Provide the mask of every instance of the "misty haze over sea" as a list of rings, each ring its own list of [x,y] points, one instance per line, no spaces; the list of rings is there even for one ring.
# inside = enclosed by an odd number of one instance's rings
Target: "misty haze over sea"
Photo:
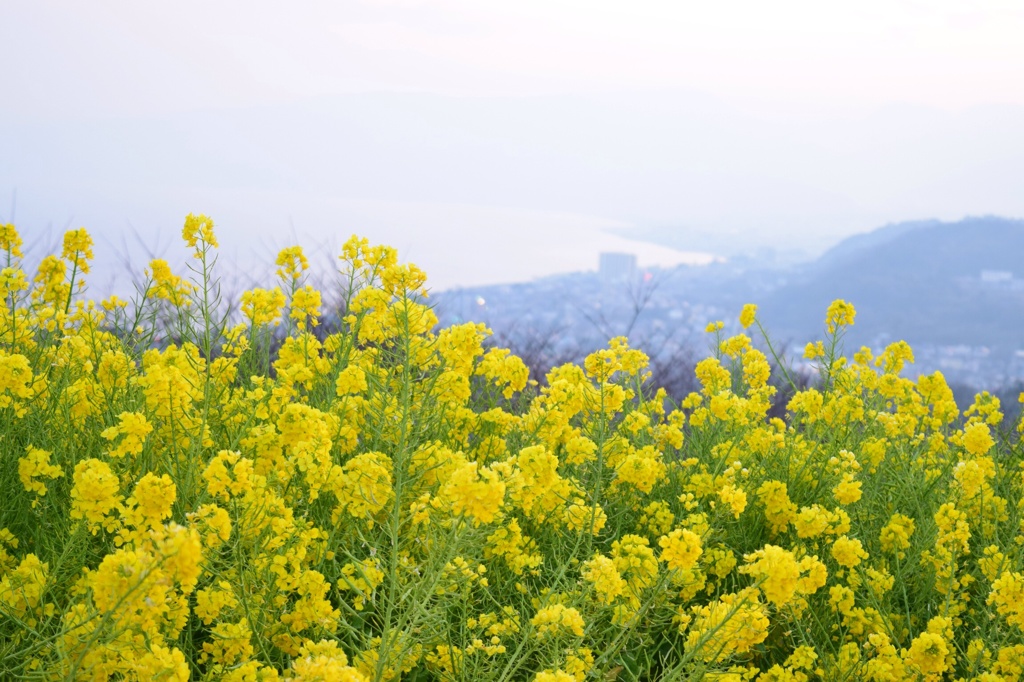
[[[283,246],[298,241],[333,252],[353,232],[393,246],[428,272],[435,289],[515,281],[594,267],[600,251],[637,252],[642,264],[663,266],[757,253],[766,248],[810,259],[849,234],[905,219],[937,218],[953,220],[972,214],[1024,215],[1024,199],[1014,180],[1024,176],[1024,107],[980,106],[954,112],[921,106],[885,106],[858,111],[815,111],[783,117],[698,93],[668,92],[612,96],[468,97],[388,93],[322,97],[272,106],[201,108],[179,113],[75,116],[71,110],[30,117],[0,112],[5,141],[0,186],[14,201],[0,209],[6,221],[13,217],[30,238],[56,240],[65,226],[85,226],[97,236],[102,271],[116,248],[128,243],[133,262],[146,258],[135,239],[173,262],[182,251],[175,242],[185,213],[206,212],[216,221],[226,257],[246,273],[255,271]]]

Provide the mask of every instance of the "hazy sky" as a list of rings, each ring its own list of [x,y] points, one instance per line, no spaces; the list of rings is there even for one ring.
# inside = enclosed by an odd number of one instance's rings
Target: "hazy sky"
[[[455,94],[526,94],[684,88],[752,102],[763,99],[783,105],[869,106],[898,101],[954,108],[993,103],[1024,103],[1024,5],[1016,0],[859,0],[855,2],[724,0],[718,2],[561,0],[480,1],[476,0],[334,0],[295,3],[180,1],[176,3],[3,1],[2,43],[18,68],[5,68],[2,82],[14,110],[37,115],[70,105],[80,112],[160,111],[278,101],[310,95],[397,89]]]
[[[0,39],[6,58],[0,73],[0,197],[17,194],[15,217],[25,231],[81,223],[113,242],[133,228],[152,244],[158,230],[167,240],[188,210],[211,212],[239,254],[258,242],[267,250],[295,235],[321,242],[354,232],[394,242],[429,270],[437,286],[517,279],[595,264],[598,249],[634,249],[648,262],[674,262],[687,257],[621,237],[635,228],[691,231],[694,252],[715,248],[714,235],[816,250],[845,234],[900,220],[985,213],[1024,216],[1024,2],[927,0],[650,2],[405,0],[298,2],[63,2],[0,0]],[[9,219],[8,202],[0,198],[0,218]],[[537,239],[549,241],[538,257]]]

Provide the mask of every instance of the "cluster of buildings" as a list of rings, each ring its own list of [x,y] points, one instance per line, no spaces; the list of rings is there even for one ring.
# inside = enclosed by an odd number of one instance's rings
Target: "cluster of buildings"
[[[785,274],[778,271],[748,271],[740,276],[730,265],[682,266],[666,269],[640,267],[632,254],[603,253],[595,271],[559,275],[522,283],[454,289],[431,295],[442,325],[471,321],[482,322],[495,332],[495,342],[508,346],[538,367],[579,360],[615,336],[628,336],[632,345],[665,362],[694,362],[710,353],[711,338],[704,330],[711,321],[724,321],[726,333],[739,333],[738,315],[743,303],[759,300],[759,295],[785,283]],[[915,363],[904,372],[910,378],[940,370],[952,385],[968,389],[1012,392],[1024,383],[1024,349],[1005,351],[984,346],[914,343]],[[805,344],[815,338],[774,337],[791,367],[808,371],[812,368],[802,357]],[[985,271],[971,281],[971,286],[1024,288],[1024,280],[1014,278],[1012,273]],[[891,340],[882,335],[871,343],[876,354]]]

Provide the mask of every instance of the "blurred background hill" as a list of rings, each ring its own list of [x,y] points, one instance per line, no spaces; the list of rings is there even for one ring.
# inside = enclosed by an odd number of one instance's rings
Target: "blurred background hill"
[[[886,226],[863,237],[846,239],[806,266],[794,271],[790,280],[763,300],[764,316],[778,327],[805,335],[820,326],[820,313],[835,297],[855,301],[860,315],[849,340],[866,345],[878,345],[886,340],[904,339],[912,344],[985,346],[1008,349],[1024,345],[1024,221],[991,217],[966,219],[955,223],[925,222]]]

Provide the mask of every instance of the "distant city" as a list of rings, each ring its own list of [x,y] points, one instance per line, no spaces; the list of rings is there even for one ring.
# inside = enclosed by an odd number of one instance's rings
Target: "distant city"
[[[704,265],[667,268],[642,268],[630,253],[601,253],[595,270],[555,276],[517,284],[454,289],[433,295],[442,325],[466,321],[485,322],[495,333],[495,340],[525,355],[538,373],[553,364],[573,360],[605,345],[612,336],[624,335],[658,361],[662,371],[679,371],[674,365],[690,363],[709,354],[710,337],[704,331],[709,322],[723,320],[729,333],[741,332],[737,317],[744,303],[759,304],[759,317],[788,366],[799,372],[811,371],[802,351],[807,342],[822,338],[826,305],[835,298],[844,298],[857,306],[857,321],[845,338],[847,355],[866,345],[877,354],[895,340],[906,339],[914,349],[915,363],[903,373],[911,378],[941,370],[962,403],[976,391],[1003,392],[1014,399],[1024,380],[1024,279],[1018,255],[1024,253],[1024,221],[986,217],[948,223],[933,221],[892,225],[844,241],[814,261],[780,265],[780,259],[732,259]]]

